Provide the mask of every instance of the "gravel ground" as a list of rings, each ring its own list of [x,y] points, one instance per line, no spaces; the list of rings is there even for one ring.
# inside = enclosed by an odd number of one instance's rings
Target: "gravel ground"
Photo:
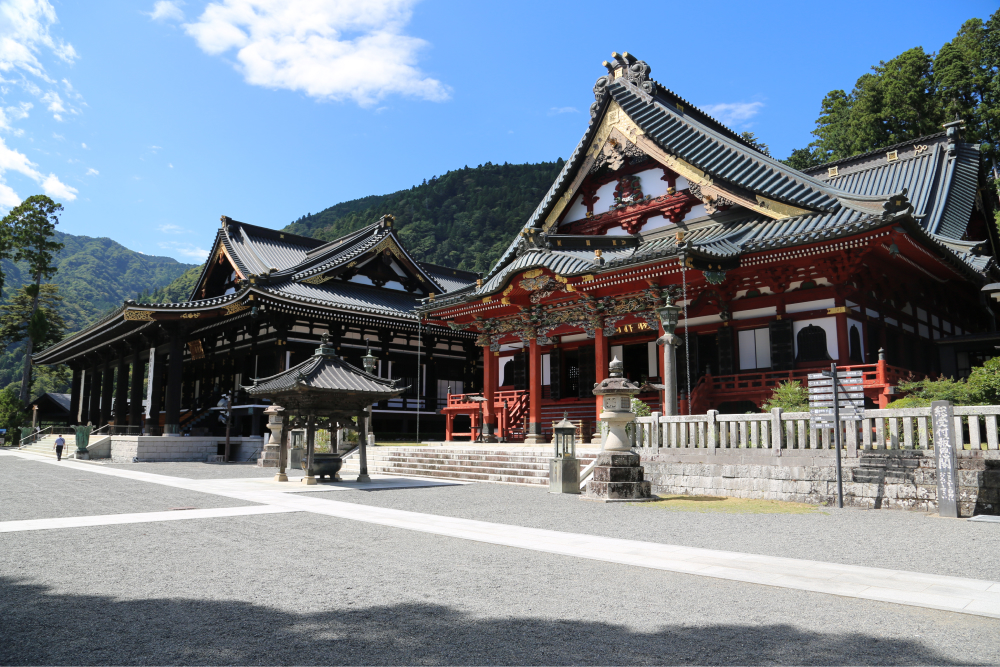
[[[481,483],[459,486],[405,490],[316,492],[317,497],[424,513],[523,526],[713,549],[987,579],[1000,579],[995,567],[1000,556],[1000,524],[935,518],[921,513],[902,511],[823,508],[809,514],[730,514],[668,510],[647,504],[598,503],[579,500],[579,496],[550,494],[543,488]]]
[[[805,664],[994,664],[1000,661],[999,620],[635,568],[510,548],[303,513],[0,534],[0,618],[4,618],[0,664]]]
[[[177,507],[196,507],[200,509],[254,505],[245,501],[108,476],[10,456],[0,456],[0,521],[162,511]]]

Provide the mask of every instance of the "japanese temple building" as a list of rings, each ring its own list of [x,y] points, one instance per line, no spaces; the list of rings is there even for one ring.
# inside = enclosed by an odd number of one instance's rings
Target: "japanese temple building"
[[[438,297],[475,283],[475,274],[416,261],[399,241],[390,215],[343,238],[328,242],[254,226],[223,217],[212,251],[188,302],[143,305],[130,300],[98,322],[33,356],[34,364],[68,364],[73,371],[70,412],[76,422],[145,428],[147,433],[212,432],[220,427],[217,413],[211,411],[224,393],[233,392],[238,435],[260,435],[262,405],[256,405],[240,387],[289,369],[311,357],[325,333],[339,356],[358,367],[367,348],[378,360],[376,376],[397,379],[408,388],[402,396],[378,403],[373,410],[373,431],[386,435],[414,433],[419,415],[424,434],[443,432],[444,422],[437,410],[446,404],[448,392],[476,391],[481,351],[475,345],[475,334],[438,325],[422,326],[414,312],[421,299]]]
[[[519,235],[484,279],[423,302],[420,311],[430,324],[475,333],[484,357],[485,429],[512,438],[526,420],[529,440],[540,440],[563,414],[591,423],[597,417],[593,385],[605,378],[611,357],[620,357],[631,380],[658,383],[663,376],[663,351],[654,343],[664,332],[655,309],[670,301],[683,308],[676,334],[686,343],[676,352],[682,412],[744,411],[758,407],[775,385],[836,364],[864,371],[866,400],[872,405],[887,405],[901,377],[955,371],[955,353],[942,354],[948,340],[995,331],[995,318],[981,289],[998,279],[994,204],[982,169],[979,145],[963,142],[961,122],[945,124],[942,132],[801,172],[774,159],[651,78],[649,65],[626,53],[616,54],[595,86],[590,123],[583,138]],[[478,419],[479,403],[454,394],[444,412]],[[640,398],[660,410],[662,397],[650,388]]]

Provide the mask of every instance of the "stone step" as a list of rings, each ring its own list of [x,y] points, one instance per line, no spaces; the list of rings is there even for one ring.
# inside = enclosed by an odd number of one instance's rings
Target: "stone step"
[[[469,472],[461,473],[447,471],[429,470],[393,470],[378,471],[384,474],[394,474],[404,476],[416,476],[472,481],[530,485],[548,485],[548,477],[527,477],[504,474],[470,473]]]
[[[462,464],[470,466],[496,467],[539,468],[543,467],[547,468],[549,464],[549,459],[537,460],[513,459],[502,459],[498,458],[488,459],[474,459],[458,457],[416,457],[407,455],[389,456],[385,462],[393,463],[402,462],[452,464],[457,465]]]
[[[521,477],[548,477],[548,470],[536,469],[510,468],[476,467],[457,465],[443,465],[420,463],[397,463],[381,468],[386,471],[396,472],[405,471],[436,471],[474,475],[509,475]]]

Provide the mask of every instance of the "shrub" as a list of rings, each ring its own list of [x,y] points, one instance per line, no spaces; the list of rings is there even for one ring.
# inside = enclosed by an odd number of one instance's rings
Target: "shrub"
[[[636,398],[632,398],[630,404],[631,411],[636,414],[637,417],[647,417],[651,415],[651,411],[648,405],[644,402]]]
[[[892,409],[901,408],[929,407],[932,401],[947,400],[956,405],[974,405],[981,404],[982,400],[971,385],[963,380],[956,380],[941,376],[937,378],[925,378],[921,380],[911,380],[900,382],[898,386],[899,391],[908,394],[904,398],[891,402],[887,407]]]
[[[978,404],[996,405],[1000,404],[1000,356],[989,360],[982,366],[973,368],[967,383],[971,393],[975,396]]]
[[[781,408],[786,412],[805,412],[809,410],[809,399],[807,389],[798,381],[786,381],[781,383],[773,389],[771,397],[765,401],[762,407],[762,412],[767,412],[774,408]]]

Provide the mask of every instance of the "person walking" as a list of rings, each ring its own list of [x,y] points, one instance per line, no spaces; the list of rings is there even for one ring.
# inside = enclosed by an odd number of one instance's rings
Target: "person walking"
[[[57,439],[55,440],[54,447],[57,457],[57,461],[61,461],[61,457],[65,444],[65,440],[62,435],[58,435]]]

